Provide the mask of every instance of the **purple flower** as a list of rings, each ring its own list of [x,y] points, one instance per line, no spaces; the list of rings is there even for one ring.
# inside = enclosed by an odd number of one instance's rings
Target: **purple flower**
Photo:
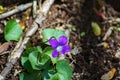
[[[55,39],[56,38],[52,38],[49,40],[49,44],[53,47],[51,48],[55,48],[54,49],[52,53],[52,57],[55,58],[57,57],[59,52],[63,54],[65,54],[65,53],[70,51],[70,47],[67,45],[68,41],[67,37],[65,36],[61,36],[60,35],[59,40]]]

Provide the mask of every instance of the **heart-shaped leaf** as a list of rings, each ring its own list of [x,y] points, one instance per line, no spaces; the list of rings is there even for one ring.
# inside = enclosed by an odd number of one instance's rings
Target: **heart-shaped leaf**
[[[14,20],[9,20],[11,21],[8,21],[5,27],[4,34],[5,40],[9,41],[12,40],[18,41],[20,38],[22,33],[22,29],[18,23]]]
[[[37,48],[27,48],[23,54],[21,58],[21,63],[24,68],[30,73],[33,73],[34,71],[32,67],[28,58],[30,52],[31,53],[33,51],[37,51]]]
[[[29,57],[28,57],[33,69],[37,70],[41,70],[42,69],[46,67],[44,66],[47,66],[48,61],[49,63],[50,57],[46,55],[41,55],[41,53],[37,51],[33,51],[35,52],[31,52],[29,55]]]
[[[61,80],[71,80],[72,73],[73,69],[70,67],[68,62],[64,60],[61,60],[57,62],[56,67],[58,74],[58,75],[60,79]]]
[[[48,28],[46,29],[45,29],[42,31],[43,39],[44,42],[48,41],[51,37],[55,37],[57,39],[61,36],[66,34],[63,32],[63,31],[55,29]],[[48,44],[48,43],[47,42],[47,44]]]

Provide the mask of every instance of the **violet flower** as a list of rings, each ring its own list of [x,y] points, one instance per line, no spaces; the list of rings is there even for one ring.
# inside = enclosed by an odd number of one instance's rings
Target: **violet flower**
[[[51,48],[55,48],[54,49],[52,53],[52,57],[55,58],[57,57],[59,53],[64,54],[65,54],[65,53],[70,51],[70,47],[67,45],[68,41],[67,37],[65,36],[61,36],[60,35],[59,40],[55,39],[56,38],[52,38],[49,40],[49,44],[53,47]]]

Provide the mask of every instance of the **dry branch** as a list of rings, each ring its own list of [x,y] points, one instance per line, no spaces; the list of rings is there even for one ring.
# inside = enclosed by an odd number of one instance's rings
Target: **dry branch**
[[[113,28],[114,27],[110,27],[107,31],[104,37],[103,36],[103,41],[104,41],[111,35]]]
[[[32,3],[29,3],[25,4],[23,6],[23,4],[12,10],[8,12],[4,13],[0,15],[0,19],[2,19],[12,15],[16,13],[24,10],[32,6]]]
[[[21,37],[21,38],[14,49],[9,57],[9,59],[7,63],[6,62],[6,66],[3,70],[0,75],[0,80],[4,80],[6,76],[10,71],[14,65],[20,57],[23,51],[26,47],[27,42],[29,41],[31,36],[36,32],[38,28],[38,24],[41,24],[42,22],[46,17],[47,13],[49,10],[54,1],[55,0],[46,0],[43,4],[41,9],[40,12],[40,13],[37,17],[33,23],[31,27],[26,33],[24,37]]]
[[[36,16],[36,14],[37,10],[36,12],[37,8],[37,0],[33,0],[33,18],[37,17]]]

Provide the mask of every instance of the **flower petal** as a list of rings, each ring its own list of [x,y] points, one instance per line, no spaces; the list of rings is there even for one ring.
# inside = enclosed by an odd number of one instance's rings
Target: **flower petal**
[[[59,55],[58,54],[57,50],[53,50],[52,55],[53,58],[55,58]]]
[[[67,44],[68,40],[66,36],[60,36],[59,39],[59,44],[62,45],[63,45]]]
[[[53,47],[51,48],[56,48],[59,44],[57,40],[54,38],[53,38],[49,40],[49,44]]]
[[[65,54],[66,52],[70,52],[70,47],[67,45],[63,46],[63,49],[61,51],[62,54]]]

